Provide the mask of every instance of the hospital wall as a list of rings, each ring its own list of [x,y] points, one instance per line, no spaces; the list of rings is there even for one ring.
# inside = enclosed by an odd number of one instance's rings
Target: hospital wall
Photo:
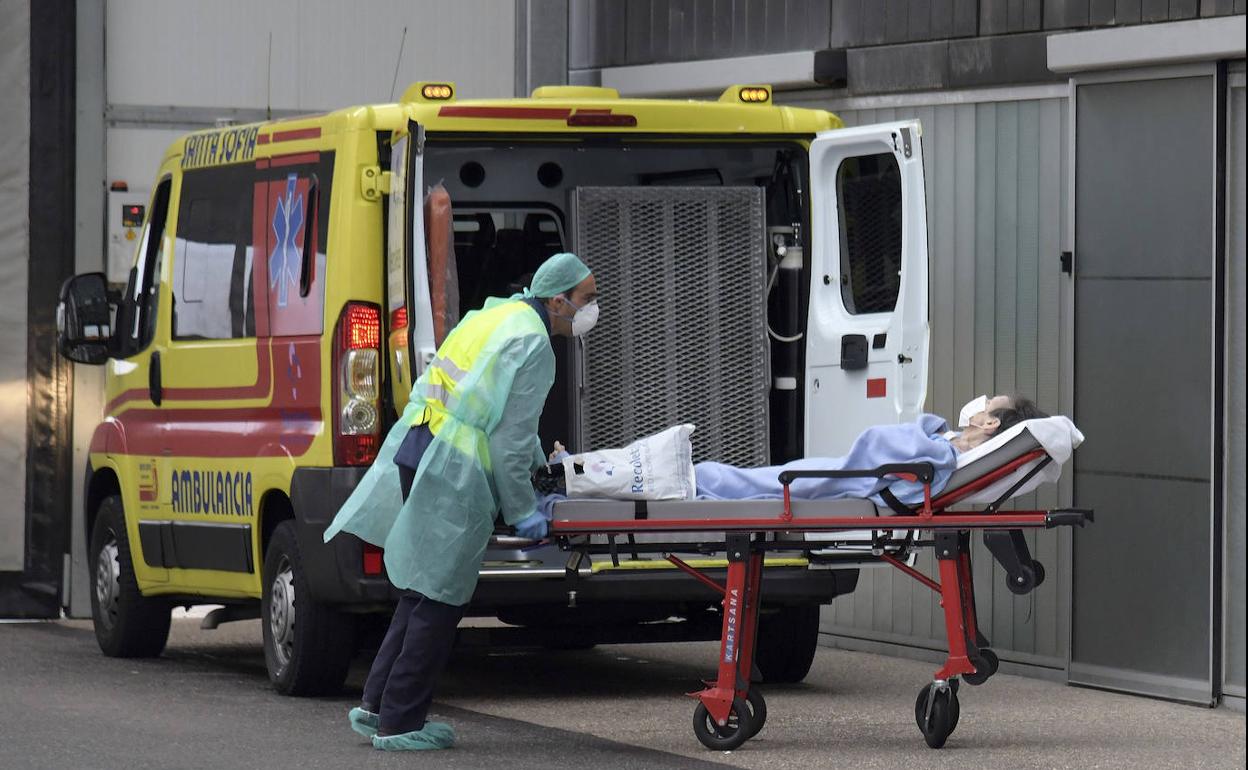
[[[418,80],[455,81],[460,97],[505,97],[528,85],[528,78],[566,77],[566,58],[528,56],[529,49],[544,45],[542,36],[566,36],[566,11],[532,35],[529,3],[500,3],[489,0],[372,0],[348,4],[333,0],[275,0],[258,4],[242,0],[202,3],[189,0],[77,0],[77,271],[104,270],[107,188],[120,180],[140,196],[147,195],[167,145],[186,132],[227,122],[241,123],[395,100],[409,84]],[[74,366],[73,459],[74,511],[82,510],[81,479],[91,432],[101,417],[103,377],[100,367]],[[68,595],[71,615],[90,615],[83,521],[74,515]],[[0,508],[0,559],[4,559],[4,514]],[[0,453],[16,451],[0,435]],[[0,491],[6,482],[6,465],[0,465]],[[0,389],[4,381],[4,357],[0,354]],[[0,394],[0,417],[6,403]]]
[[[1069,414],[1069,364],[1062,348],[1070,286],[1059,262],[1065,217],[1068,101],[1046,86],[1049,98],[1016,99],[1014,93],[980,94],[977,101],[954,102],[940,94],[870,99],[844,99],[822,92],[780,93],[782,103],[833,109],[849,126],[914,118],[922,121],[929,231],[931,343],[927,409],[940,415],[956,415],[962,404],[977,393],[1015,392],[1031,395],[1046,411]],[[1047,566],[1047,581],[1029,596],[1017,596],[1007,589],[1003,572],[977,538],[974,552],[978,608],[986,633],[1003,660],[1059,671],[1065,668],[1069,634],[1069,531],[1061,529],[1027,533],[1033,556]],[[928,588],[893,569],[863,569],[856,592],[835,601],[825,613],[823,629],[839,644],[896,643],[942,651],[945,640],[943,613]],[[1051,508],[1069,500],[1069,477],[1063,483],[1011,501],[1014,508]],[[929,575],[937,572],[930,548],[920,551],[918,567]]]
[[[28,216],[30,91],[29,0],[0,0],[0,17],[6,20],[0,27],[0,71],[9,87],[0,90],[0,328],[6,331],[0,335],[0,425],[19,428],[0,430],[0,572],[23,570],[24,562],[26,479],[27,354],[27,280],[29,261],[29,237]]]
[[[1223,566],[1225,590],[1223,599],[1225,636],[1223,686],[1224,692],[1244,698],[1246,657],[1245,642],[1245,525],[1246,521],[1245,472],[1248,462],[1245,452],[1246,413],[1245,408],[1245,378],[1248,365],[1245,355],[1245,336],[1248,332],[1246,313],[1246,216],[1246,131],[1248,124],[1245,113],[1245,73],[1243,66],[1229,74],[1227,180],[1228,210],[1227,255],[1227,307],[1225,325],[1227,333],[1226,382],[1227,405],[1226,424],[1226,535]]]

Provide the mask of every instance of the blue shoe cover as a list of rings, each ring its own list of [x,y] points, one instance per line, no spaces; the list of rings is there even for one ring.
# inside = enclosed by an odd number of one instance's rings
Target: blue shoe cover
[[[433,750],[450,748],[453,744],[455,736],[453,728],[449,724],[434,722],[427,722],[421,730],[390,736],[373,736],[372,741],[375,749],[387,751],[402,751]]]
[[[354,731],[365,737],[371,738],[377,733],[379,726],[379,716],[360,707],[357,707],[350,710],[348,716],[351,727]]]

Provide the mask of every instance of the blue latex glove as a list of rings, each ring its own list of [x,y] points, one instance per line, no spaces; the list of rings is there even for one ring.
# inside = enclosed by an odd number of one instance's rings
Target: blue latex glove
[[[517,536],[528,539],[539,540],[546,536],[548,529],[548,521],[540,511],[536,511],[531,514],[516,524],[515,528]]]

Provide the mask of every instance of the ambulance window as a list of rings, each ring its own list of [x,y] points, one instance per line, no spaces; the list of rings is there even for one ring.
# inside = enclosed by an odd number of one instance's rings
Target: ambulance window
[[[250,302],[253,253],[252,240],[252,175],[245,166],[236,165],[190,171],[185,174],[180,198],[172,275],[173,314],[173,336],[178,339],[226,339],[254,336],[253,302]]]
[[[842,296],[846,309],[852,314],[885,313],[894,310],[900,288],[902,243],[902,203],[900,170],[894,157],[888,153],[849,158],[842,162],[837,174],[837,198],[839,206]]]
[[[170,196],[171,180],[165,179],[159,185],[153,197],[151,212],[142,234],[137,262],[131,271],[129,281],[119,313],[117,326],[119,333],[117,355],[123,358],[142,351],[151,341],[155,333],[159,290],[159,262]]]

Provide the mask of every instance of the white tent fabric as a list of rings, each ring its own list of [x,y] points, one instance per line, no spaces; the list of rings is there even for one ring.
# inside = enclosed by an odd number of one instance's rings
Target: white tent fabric
[[[6,85],[0,91],[0,330],[0,407],[0,515],[0,571],[22,571],[25,536],[27,364],[27,279],[29,260],[30,0],[0,0],[0,81]]]

